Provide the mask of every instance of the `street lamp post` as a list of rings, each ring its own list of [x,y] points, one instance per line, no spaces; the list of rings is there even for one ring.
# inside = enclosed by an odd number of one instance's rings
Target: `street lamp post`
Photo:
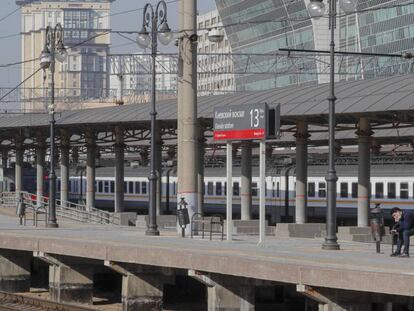
[[[43,70],[50,68],[51,74],[51,90],[49,110],[50,120],[50,161],[49,184],[49,203],[48,220],[47,227],[58,227],[56,216],[56,177],[54,165],[55,157],[54,159],[55,151],[55,137],[54,133],[55,121],[54,113],[55,107],[54,83],[55,63],[56,58],[60,62],[64,62],[67,56],[67,52],[63,44],[63,29],[60,23],[58,23],[53,30],[49,25],[46,29],[45,40],[45,45],[40,57],[40,65]]]
[[[331,36],[330,40],[330,84],[328,100],[329,106],[329,124],[328,128],[329,134],[329,159],[328,170],[326,178],[328,194],[327,199],[326,228],[326,234],[325,241],[322,246],[322,249],[331,250],[339,250],[340,246],[337,242],[336,227],[336,208],[337,182],[338,178],[336,174],[335,165],[335,105],[336,99],[334,89],[334,80],[335,44],[334,37],[335,39],[336,17],[337,12],[336,7],[336,0],[328,0],[329,4],[329,27]],[[309,15],[314,18],[319,18],[323,16],[325,8],[323,0],[311,0],[308,6]],[[339,0],[340,8],[346,13],[350,13],[356,10],[356,0]]]
[[[145,235],[159,235],[156,217],[156,201],[157,183],[158,175],[156,169],[156,114],[156,75],[155,68],[157,48],[157,39],[159,39],[162,44],[166,45],[170,43],[172,39],[172,34],[167,22],[167,9],[166,2],[162,0],[157,3],[155,11],[152,5],[148,3],[144,6],[142,28],[139,33],[137,39],[137,44],[143,48],[148,48],[151,44],[152,74],[152,83],[151,102],[152,108],[150,113],[151,119],[151,165],[149,177],[148,177],[150,185],[149,198],[149,224]],[[151,28],[150,32],[146,29],[149,27]]]

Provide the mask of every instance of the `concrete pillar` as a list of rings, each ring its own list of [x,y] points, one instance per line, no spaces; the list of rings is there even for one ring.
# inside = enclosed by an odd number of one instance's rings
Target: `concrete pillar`
[[[21,136],[17,136],[15,140],[16,151],[15,160],[15,189],[16,193],[22,191],[23,191],[23,183],[22,185],[23,177],[23,170],[22,172],[23,166],[24,145],[24,138]]]
[[[148,166],[148,147],[144,146],[142,146],[140,152],[141,166]]]
[[[182,74],[179,78],[181,84],[178,88],[178,107],[179,114],[178,135],[178,189],[177,196],[178,202],[182,197],[186,201],[190,219],[197,210],[198,206],[198,187],[197,183],[198,179],[198,175],[197,128],[197,40],[192,40],[197,34],[196,18],[197,16],[197,0],[181,0],[180,9],[180,31],[185,31],[186,35],[181,37],[179,42],[180,58],[180,68],[182,65]],[[187,226],[187,235],[190,230],[190,226]]]
[[[96,150],[95,135],[93,131],[87,130],[85,137],[86,141],[87,151],[87,162],[86,173],[87,177],[86,190],[86,203],[87,209],[91,209],[91,208],[95,207],[95,168]]]
[[[306,123],[302,121],[297,123],[297,128],[295,136],[296,138],[296,193],[295,216],[295,223],[300,224],[306,223],[307,194],[307,143],[309,136],[308,131],[308,127]]]
[[[368,226],[369,211],[370,205],[370,157],[371,135],[374,133],[371,131],[369,119],[365,118],[360,118],[359,125],[359,129],[355,132],[358,136],[358,222],[358,227],[364,227]]]
[[[115,151],[115,200],[114,211],[117,213],[124,212],[124,147],[125,149],[124,140],[124,135],[123,130],[120,126],[116,126],[114,130],[115,134],[115,147],[114,145]]]
[[[252,190],[251,192],[252,184],[252,146],[250,142],[243,142],[241,146],[241,189],[240,193],[241,199],[241,220],[251,220],[252,202]]]
[[[3,176],[7,175],[6,174],[7,165],[8,159],[8,149],[4,148],[3,150],[2,148],[2,164]],[[4,177],[3,180],[1,184],[1,190],[2,192],[7,191],[6,186],[6,181]]]
[[[41,206],[42,204],[42,198],[44,194],[44,169],[45,163],[46,145],[46,141],[45,137],[42,133],[38,133],[36,139],[37,144],[36,147],[36,171],[37,175],[36,184],[36,188],[37,206]]]
[[[204,136],[204,126],[200,125],[198,129],[198,183],[197,181],[198,189],[198,205],[197,212],[203,214],[204,198],[204,189],[205,185],[204,180],[204,164],[205,148],[205,144],[206,140]]]
[[[162,131],[161,133],[162,128],[159,120],[156,123],[156,151],[155,149],[156,155],[155,153],[156,161],[156,170],[158,178],[157,181],[156,202],[156,213],[158,216],[161,214],[162,200],[162,143],[163,145],[162,136]]]
[[[74,303],[87,304],[91,305],[93,301],[93,266],[87,263],[65,262],[62,264],[53,264],[49,266],[49,291],[51,299],[60,303]]]
[[[7,165],[8,159],[8,149],[4,148],[3,150],[2,148],[2,168],[5,169],[9,166]]]
[[[255,287],[251,285],[247,285],[241,284],[234,282],[233,284],[223,283],[220,284],[215,281],[215,285],[207,288],[208,300],[208,311],[220,311],[224,310],[229,311],[251,311],[255,310]]]
[[[5,249],[0,249],[0,291],[11,292],[28,292],[30,289],[30,277],[31,273],[30,268],[31,257],[31,253],[22,251],[9,250]]]
[[[124,275],[122,281],[122,310],[125,311],[139,310],[146,311],[161,311],[163,303],[163,281],[162,276],[142,273],[129,273]]]
[[[61,194],[62,207],[66,206],[64,202],[69,202],[69,167],[70,163],[69,159],[70,155],[70,133],[66,130],[61,130],[60,140],[61,140],[60,150],[61,152],[60,170],[61,186],[60,192]]]

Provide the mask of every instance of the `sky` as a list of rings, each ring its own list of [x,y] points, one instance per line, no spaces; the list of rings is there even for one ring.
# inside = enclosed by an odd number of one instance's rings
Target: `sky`
[[[1,65],[21,61],[21,57],[20,38],[19,34],[21,26],[20,19],[20,11],[14,0],[1,0],[2,8],[0,15],[0,88],[9,87],[15,87],[20,81],[20,65],[11,67],[1,68]],[[156,6],[157,1],[131,0],[117,0],[112,4],[111,13],[115,16],[111,16],[111,29],[119,31],[139,31],[142,24],[142,10],[139,10],[148,2]],[[133,53],[140,52],[139,46],[127,39],[123,38],[116,34],[112,34],[112,42],[111,53]],[[169,0],[167,6],[168,13],[167,17],[171,29],[176,30],[178,23],[178,2]],[[215,0],[198,0],[198,10],[200,14],[210,11],[215,9]],[[135,40],[135,35],[131,35],[130,38]],[[11,36],[7,38],[4,37]]]

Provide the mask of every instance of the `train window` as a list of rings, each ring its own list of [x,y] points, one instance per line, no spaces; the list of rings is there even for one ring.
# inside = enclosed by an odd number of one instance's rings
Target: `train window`
[[[315,184],[314,182],[310,182],[309,184],[308,182],[308,197],[315,197]]]
[[[409,196],[408,191],[408,183],[404,182],[402,183],[400,183],[400,199],[408,199]]]
[[[240,189],[239,182],[233,182],[233,195],[235,196],[239,196],[240,194]]]
[[[216,182],[216,188],[215,186],[216,190],[216,195],[222,195],[222,183],[220,182]]]
[[[177,192],[177,184],[175,181],[173,184],[173,194],[176,195],[177,194],[176,190]]]
[[[326,197],[326,183],[324,182],[319,182],[318,185],[318,196],[321,197]]]
[[[208,182],[207,185],[207,194],[209,195],[213,195],[213,182]]]
[[[224,182],[224,195],[227,195],[227,182]]]
[[[134,183],[131,181],[129,181],[128,184],[128,192],[132,194],[133,192],[134,194],[134,188],[133,190],[134,186]]]
[[[353,182],[351,186],[352,187],[351,192],[351,197],[353,198],[357,198],[358,188],[358,183]]]
[[[278,197],[280,197],[280,184],[281,183],[277,182],[276,195]]]
[[[135,192],[136,194],[140,194],[141,190],[140,192],[141,189],[140,188],[140,182],[135,182]]]
[[[340,183],[340,197],[343,198],[347,198],[348,196],[348,183],[342,182],[344,183]]]
[[[275,197],[276,193],[274,192],[276,191],[275,188],[275,183],[273,180],[272,185],[272,197]]]
[[[375,198],[384,198],[384,185],[381,181],[381,183],[375,183]]]
[[[109,185],[109,181],[104,181],[104,191],[105,193],[109,193],[110,190]]]
[[[258,192],[257,183],[252,183],[252,196],[257,196],[258,194]]]
[[[265,182],[265,196],[267,197],[268,190],[267,187],[267,182]]]
[[[110,181],[110,192],[113,193],[115,192],[115,186],[114,181]]]
[[[127,193],[127,182],[124,182],[124,193]]]
[[[146,194],[147,192],[147,182],[142,182],[142,187],[141,191],[142,189],[142,194]]]
[[[388,183],[387,188],[387,197],[390,199],[395,199],[396,197],[396,183],[390,182],[392,183]]]
[[[103,192],[103,182],[102,181],[98,181],[98,192],[101,193]]]

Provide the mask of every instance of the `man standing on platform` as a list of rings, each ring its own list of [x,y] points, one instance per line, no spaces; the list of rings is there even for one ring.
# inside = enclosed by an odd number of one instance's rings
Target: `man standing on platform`
[[[391,254],[391,256],[409,257],[410,236],[414,234],[414,212],[410,211],[404,211],[397,207],[391,208],[391,215],[395,222],[395,224],[390,232],[398,234],[397,248],[396,251]],[[402,242],[404,245],[404,249],[402,253],[401,252]]]

